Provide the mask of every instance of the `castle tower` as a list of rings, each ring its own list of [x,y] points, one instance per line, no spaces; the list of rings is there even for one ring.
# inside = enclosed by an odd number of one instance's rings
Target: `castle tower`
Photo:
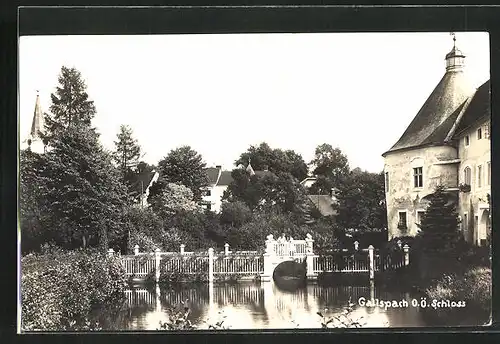
[[[465,55],[457,48],[455,36],[453,39],[453,47],[450,52],[445,55],[445,73],[439,82],[398,141],[383,155],[385,163],[384,169],[386,186],[386,198],[389,239],[397,236],[414,235],[418,232],[418,224],[427,204],[426,197],[432,193],[438,184],[444,185],[451,190],[457,190],[458,170],[458,154],[456,145],[450,138],[456,124],[467,105],[467,101],[474,94],[474,89],[468,81],[465,71]]]
[[[44,114],[41,109],[40,100],[39,95],[37,91],[34,113],[31,128],[30,133],[27,140],[28,148],[33,152],[41,154],[45,152],[45,145],[40,135],[44,132]]]

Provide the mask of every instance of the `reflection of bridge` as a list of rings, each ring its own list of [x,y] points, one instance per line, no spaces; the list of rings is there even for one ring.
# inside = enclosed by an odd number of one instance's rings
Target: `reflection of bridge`
[[[373,282],[370,286],[346,286],[324,287],[314,284],[290,293],[279,290],[274,282],[258,284],[245,283],[236,285],[215,285],[211,284],[177,290],[162,290],[158,289],[150,291],[143,289],[126,291],[128,305],[133,308],[146,306],[143,312],[150,312],[150,319],[159,319],[166,316],[165,308],[179,305],[181,301],[188,301],[200,321],[210,318],[216,318],[221,309],[228,317],[227,321],[235,328],[293,327],[292,320],[304,327],[319,327],[319,319],[315,312],[328,308],[327,314],[331,315],[340,314],[349,299],[356,304],[359,298],[389,300],[410,298],[404,293],[388,293],[375,289]],[[386,314],[379,309],[362,308],[356,310],[356,316],[361,315],[372,318],[375,326],[380,326],[386,319]],[[248,314],[261,314],[253,325],[248,323]]]
[[[354,273],[367,273],[373,280],[375,272],[399,268],[409,264],[409,247],[405,245],[400,251],[387,255],[382,255],[370,245],[368,249],[359,250],[356,244],[354,250],[339,250],[327,255],[318,255],[314,253],[312,237],[308,234],[305,240],[299,240],[280,238],[276,239],[269,235],[265,243],[265,252],[261,253],[257,251],[241,251],[231,252],[227,243],[223,252],[215,253],[213,249],[209,249],[208,252],[185,252],[182,244],[179,252],[162,252],[158,249],[153,253],[139,253],[139,248],[136,244],[134,256],[121,256],[127,276],[139,280],[150,277],[158,282],[162,273],[187,277],[192,276],[197,276],[211,282],[236,276],[240,279],[253,279],[258,278],[262,281],[270,281],[277,266],[284,262],[306,263],[306,279],[315,280],[320,273],[331,272]],[[109,254],[115,254],[110,248]]]

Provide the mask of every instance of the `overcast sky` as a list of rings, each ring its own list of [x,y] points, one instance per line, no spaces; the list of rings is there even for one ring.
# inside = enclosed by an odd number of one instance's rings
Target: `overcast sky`
[[[294,149],[309,163],[318,144],[327,143],[340,148],[348,157],[351,166],[377,172],[383,169],[382,154],[398,140],[445,72],[445,56],[454,45],[450,33],[321,33],[317,34],[250,34],[194,35],[104,36],[63,36],[21,37],[19,48],[20,107],[19,112],[21,142],[29,134],[37,90],[39,90],[43,111],[49,111],[51,93],[55,90],[61,66],[76,67],[86,80],[89,96],[95,102],[97,113],[94,123],[101,134],[101,140],[106,148],[112,149],[120,124],[130,124],[144,152],[146,161],[155,164],[172,149],[182,145],[190,145],[202,155],[209,166],[221,165],[232,170],[234,161],[250,146],[266,140],[273,148]],[[489,78],[489,37],[487,33],[457,33],[457,45],[466,55],[467,72],[473,86],[478,87]]]

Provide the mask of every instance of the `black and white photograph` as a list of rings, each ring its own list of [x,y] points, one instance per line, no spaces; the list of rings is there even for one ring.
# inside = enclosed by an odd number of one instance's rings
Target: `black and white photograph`
[[[19,200],[18,250],[19,254],[18,332],[111,331],[201,331],[491,326],[491,166],[490,45],[488,32],[364,32],[113,35],[20,35],[18,56]]]

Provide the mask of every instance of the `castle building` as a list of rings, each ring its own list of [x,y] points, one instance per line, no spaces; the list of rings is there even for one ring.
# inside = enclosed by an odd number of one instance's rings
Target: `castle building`
[[[39,95],[37,90],[34,113],[32,121],[31,129],[27,139],[23,141],[23,146],[22,144],[21,149],[30,149],[32,152],[40,154],[44,153],[46,149],[46,146],[41,137],[41,135],[44,131],[44,114],[41,108]]]
[[[389,240],[395,237],[416,235],[419,230],[418,225],[428,204],[428,196],[433,193],[437,185],[444,185],[450,202],[455,202],[461,221],[460,229],[467,241],[480,245],[485,244],[487,237],[491,231],[489,199],[491,191],[490,117],[490,80],[474,90],[468,82],[465,67],[465,55],[456,47],[455,38],[453,48],[445,57],[446,69],[442,78],[398,141],[384,154],[384,166]]]

